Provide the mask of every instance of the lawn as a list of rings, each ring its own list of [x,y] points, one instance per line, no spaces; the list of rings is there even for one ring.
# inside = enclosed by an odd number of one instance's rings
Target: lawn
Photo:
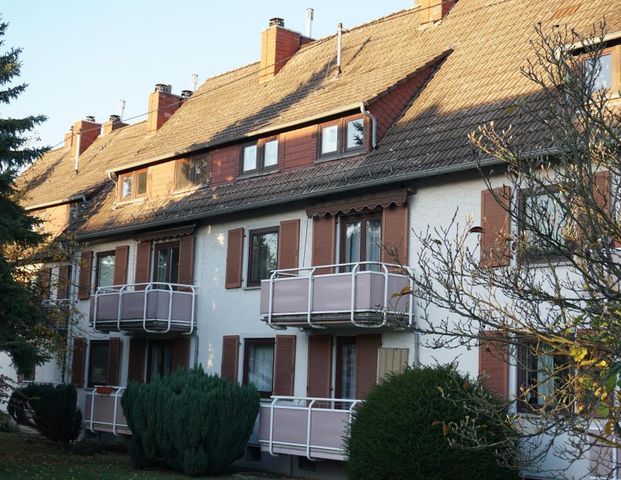
[[[124,452],[106,451],[100,448],[75,448],[79,453],[68,453],[35,434],[13,433],[0,433],[0,478],[4,480],[40,479],[83,480],[113,480],[121,479],[144,480],[177,480],[190,478],[170,471],[154,470],[134,470],[130,464],[129,458]],[[235,479],[275,478],[240,472],[230,475],[210,478]]]

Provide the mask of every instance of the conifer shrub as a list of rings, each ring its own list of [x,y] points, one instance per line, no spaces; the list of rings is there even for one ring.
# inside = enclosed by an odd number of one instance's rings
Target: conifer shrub
[[[253,428],[259,409],[259,396],[254,386],[241,386],[214,375],[206,375],[201,367],[189,370],[182,369],[147,384],[130,383],[122,398],[122,406],[132,433],[129,450],[134,466],[140,468],[154,464],[162,464],[190,475],[218,474],[244,454],[245,447]]]
[[[35,429],[49,440],[67,446],[77,438],[81,430],[82,424],[82,415],[80,410],[77,406],[77,392],[74,386],[70,384],[53,385],[49,384],[38,384],[34,383],[14,390],[10,398],[7,409],[12,418],[19,424],[29,426]]]
[[[501,403],[481,385],[456,371],[453,364],[433,367],[409,368],[400,373],[389,375],[386,381],[377,385],[354,415],[350,430],[348,473],[350,479],[432,480],[449,479],[454,480],[484,478],[488,480],[519,479],[517,472],[499,465],[499,454],[509,458],[517,458],[517,442],[509,428],[488,426],[483,417],[477,419],[484,436],[491,441],[504,440],[501,453],[491,448],[477,449],[467,449],[450,446],[447,425],[456,424],[472,414],[460,400],[471,401],[473,395],[483,395],[487,401],[495,402],[502,409]]]

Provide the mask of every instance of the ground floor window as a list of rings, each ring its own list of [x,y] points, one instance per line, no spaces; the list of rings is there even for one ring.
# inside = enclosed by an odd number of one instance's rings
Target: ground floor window
[[[254,384],[262,398],[267,398],[271,396],[273,385],[274,357],[274,338],[268,338],[266,339],[246,339],[244,346],[244,384]]]
[[[90,344],[88,378],[88,386],[93,387],[97,385],[106,385],[108,376],[108,341],[102,340],[90,341]]]
[[[356,398],[356,337],[337,337],[336,346],[336,376],[335,389],[337,398],[352,399]]]
[[[173,340],[158,340],[156,341],[149,341],[148,352],[147,382],[149,382],[153,379],[167,375],[172,372],[173,362]]]

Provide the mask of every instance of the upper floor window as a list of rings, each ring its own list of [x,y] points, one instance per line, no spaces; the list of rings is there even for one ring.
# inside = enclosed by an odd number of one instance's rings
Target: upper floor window
[[[153,273],[153,281],[159,283],[178,283],[179,275],[179,243],[177,242],[170,243],[156,244],[155,247],[155,267]]]
[[[594,80],[594,86],[595,90],[610,89],[613,87],[612,53],[606,53],[594,60],[593,68],[597,75]]]
[[[250,234],[249,245],[250,249],[248,263],[248,286],[259,286],[262,279],[268,279],[272,271],[277,268],[277,254],[278,246],[279,230],[277,227],[251,231]]]
[[[562,201],[560,192],[552,190],[543,192],[525,191],[521,192],[520,219],[520,230],[526,251],[522,253],[527,257],[533,259],[562,253],[564,249],[564,232],[567,221],[567,217],[562,207]],[[550,239],[549,244],[542,244],[542,238]]]
[[[175,190],[182,190],[196,186],[208,184],[208,172],[207,163],[204,158],[194,158],[192,159],[181,159],[176,161],[175,168]]]
[[[381,259],[381,217],[377,215],[351,216],[342,217],[340,222],[341,234],[341,262],[346,263],[369,262],[379,262]],[[361,268],[373,270],[378,269],[379,265],[372,265]],[[352,267],[346,267],[346,271],[350,271]]]
[[[277,138],[272,138],[268,139],[263,139],[254,144],[246,145],[242,148],[242,174],[254,173],[271,170],[278,166],[279,156],[279,143]]]
[[[365,144],[365,125],[364,118],[356,118],[342,119],[323,125],[320,132],[320,146],[319,157],[335,157],[346,153],[353,152],[363,149]]]
[[[119,185],[119,197],[123,200],[129,200],[146,195],[147,191],[147,169],[143,169],[137,171],[120,174],[118,183]]]
[[[244,384],[253,384],[256,388],[262,398],[269,398],[272,394],[274,362],[274,338],[267,338],[265,339],[246,339],[244,346]]]
[[[614,94],[618,94],[621,87],[621,45],[610,45],[597,52],[598,56],[594,57],[586,53],[587,61],[585,70],[586,80],[592,81],[592,86],[594,91],[609,91]]]
[[[115,256],[115,251],[108,251],[97,253],[96,260],[96,278],[95,287],[108,287],[114,285]]]

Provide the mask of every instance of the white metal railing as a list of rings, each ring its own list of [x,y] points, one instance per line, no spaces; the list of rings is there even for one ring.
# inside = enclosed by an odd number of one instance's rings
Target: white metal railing
[[[112,427],[112,432],[114,435],[118,435],[117,430],[119,427],[128,429],[129,428],[127,424],[117,422],[120,399],[124,392],[126,387],[114,386],[106,386],[100,385],[93,388],[86,388],[85,391],[86,401],[89,401],[88,397],[90,394],[90,413],[89,418],[86,422],[89,426],[89,430],[94,433],[95,431],[95,424],[108,426]],[[113,397],[113,409],[112,422],[106,422],[95,419],[95,401],[96,397]],[[102,389],[110,389],[110,391],[105,393],[101,392]]]
[[[319,449],[346,456],[346,450],[342,448],[332,446],[313,443],[312,432],[313,413],[318,411],[339,413],[346,412],[348,418],[346,427],[351,423],[354,408],[363,401],[356,399],[342,399],[313,397],[271,396],[272,400],[269,408],[270,412],[269,435],[267,442],[269,453],[273,456],[279,456],[274,450],[275,446],[291,447],[296,448],[303,448],[306,456],[309,460],[316,460],[312,456],[312,449]],[[274,424],[275,412],[278,410],[294,410],[306,412],[306,429],[305,442],[288,442],[274,439]],[[336,405],[347,406],[347,408],[335,408]],[[326,407],[323,405],[332,405],[332,408]],[[343,434],[348,430],[345,428]],[[321,405],[316,408],[316,404]],[[285,405],[281,402],[287,402]]]
[[[411,293],[414,289],[413,272],[411,267],[380,262],[365,261],[363,262],[356,262],[304,267],[274,270],[269,279],[269,294],[267,320],[268,325],[273,328],[278,328],[273,322],[274,316],[274,286],[276,282],[308,277],[307,305],[306,314],[306,323],[309,327],[318,328],[325,328],[313,323],[312,318],[313,313],[329,314],[344,313],[340,311],[326,311],[314,312],[313,307],[314,283],[317,271],[331,270],[336,273],[321,273],[320,277],[325,278],[331,276],[351,276],[350,322],[355,326],[361,328],[379,328],[386,325],[389,314],[400,313],[390,309],[389,301],[395,292],[389,292],[389,278],[407,278]],[[383,304],[377,309],[382,318],[381,323],[370,325],[361,323],[356,320],[356,314],[360,312],[356,307],[357,280],[362,266],[364,272],[372,272],[382,274],[384,279]],[[410,297],[407,308],[407,327],[413,327],[413,302]],[[283,313],[278,315],[284,316],[293,314]]]
[[[195,320],[197,287],[191,285],[157,282],[149,282],[106,286],[108,287],[98,287],[94,294],[93,327],[97,332],[98,310],[100,299],[107,296],[119,296],[116,320],[117,330],[122,333],[129,333],[121,328],[123,322],[127,320],[123,318],[123,302],[125,297],[129,295],[144,294],[142,313],[142,329],[149,333],[169,333],[174,326],[187,327],[188,331],[183,333],[191,335],[197,325]],[[157,315],[153,318],[148,318],[148,304],[150,294],[159,292],[168,293],[168,303],[166,315],[162,318]],[[173,297],[178,296],[191,296],[191,313],[189,320],[173,320]],[[147,324],[154,321],[164,321],[167,329],[149,329]]]

